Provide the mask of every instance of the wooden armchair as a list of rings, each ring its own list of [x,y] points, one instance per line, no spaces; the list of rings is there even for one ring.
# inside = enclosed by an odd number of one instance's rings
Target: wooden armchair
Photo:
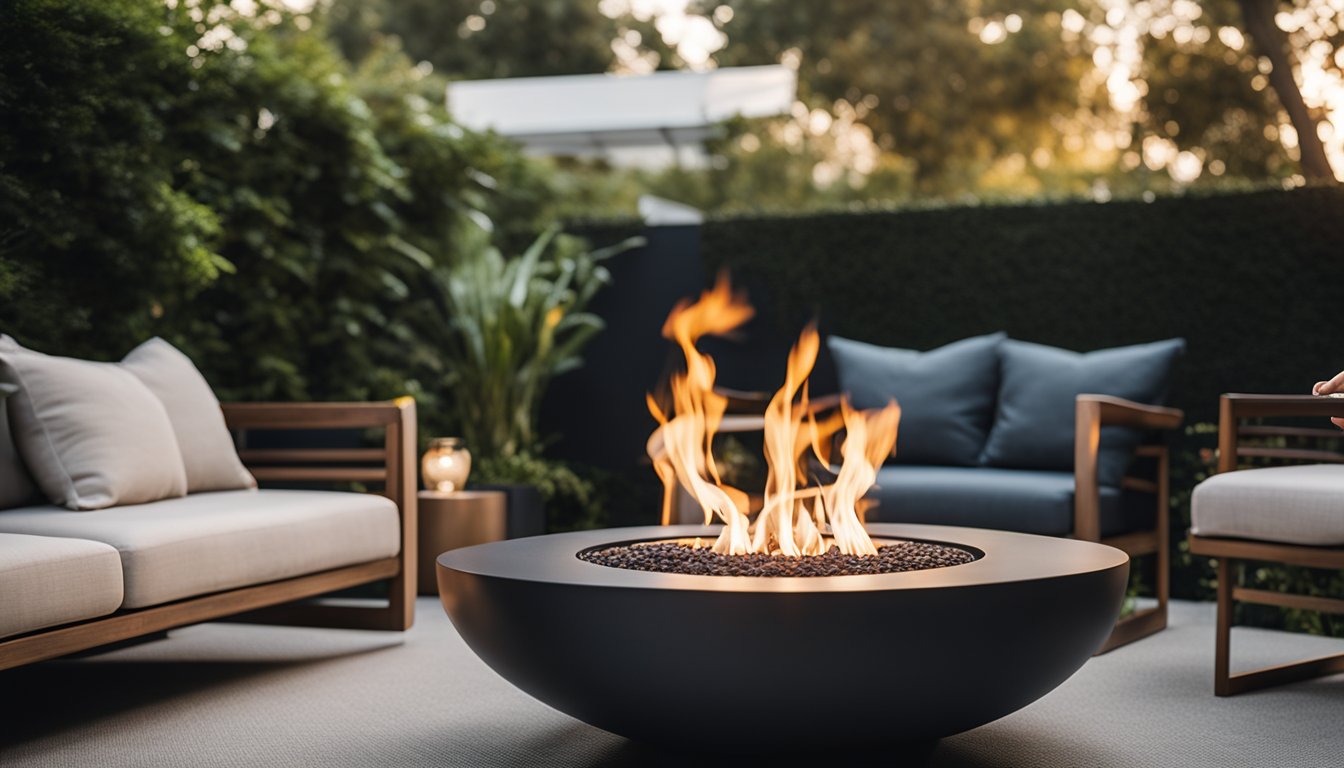
[[[1344,402],[1328,397],[1226,394],[1221,397],[1217,474],[1197,487],[1192,502],[1193,524],[1189,539],[1191,553],[1217,558],[1218,599],[1215,650],[1215,694],[1225,696],[1344,671],[1344,653],[1235,674],[1230,673],[1230,640],[1235,601],[1333,613],[1344,613],[1344,599],[1290,594],[1239,586],[1241,568],[1247,560],[1324,569],[1344,569],[1344,540],[1337,531],[1323,530],[1323,526],[1344,530],[1339,514],[1322,514],[1320,493],[1314,499],[1300,476],[1288,477],[1281,467],[1241,468],[1242,459],[1303,463],[1320,467],[1330,498],[1337,482],[1339,500],[1327,502],[1333,512],[1344,510],[1344,467],[1337,472],[1328,466],[1344,464],[1344,453],[1315,447],[1289,447],[1288,440],[1335,440],[1342,435],[1335,427],[1283,426],[1262,423],[1242,424],[1244,420],[1293,417],[1327,417],[1344,415]],[[1257,490],[1256,496],[1274,498],[1263,505],[1246,491]],[[1228,473],[1235,473],[1234,478],[1220,479]]]

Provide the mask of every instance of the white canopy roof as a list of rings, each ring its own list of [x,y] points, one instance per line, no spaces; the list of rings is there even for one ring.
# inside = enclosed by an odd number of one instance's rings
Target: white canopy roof
[[[707,72],[660,72],[644,75],[624,76],[603,74],[452,82],[447,89],[448,108],[461,124],[477,130],[489,129],[520,142],[533,153],[553,155],[608,155],[612,149],[693,146],[711,135],[715,125],[735,116],[762,117],[787,113],[794,102],[797,73],[781,65],[719,69]]]

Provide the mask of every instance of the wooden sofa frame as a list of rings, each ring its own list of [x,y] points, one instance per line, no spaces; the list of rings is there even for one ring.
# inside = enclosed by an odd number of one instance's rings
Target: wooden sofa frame
[[[1192,533],[1188,538],[1191,553],[1217,559],[1217,613],[1215,643],[1215,695],[1224,696],[1344,672],[1344,653],[1234,674],[1230,673],[1230,639],[1236,601],[1339,614],[1344,614],[1344,600],[1239,587],[1237,575],[1247,560],[1334,570],[1344,569],[1344,547],[1318,547],[1241,539],[1197,536]],[[1344,454],[1323,450],[1243,444],[1243,438],[1259,440],[1276,437],[1305,438],[1338,438],[1341,434],[1335,427],[1317,428],[1259,424],[1243,425],[1242,420],[1255,418],[1318,417],[1323,418],[1344,414],[1344,404],[1335,399],[1308,395],[1300,396],[1225,394],[1220,399],[1217,473],[1237,470],[1242,457],[1317,463],[1344,463]]]
[[[1154,494],[1156,503],[1154,529],[1136,531],[1102,538],[1100,518],[1100,487],[1096,476],[1101,427],[1122,426],[1148,431],[1177,429],[1183,424],[1184,414],[1178,409],[1143,404],[1106,395],[1082,394],[1076,397],[1075,442],[1075,502],[1073,538],[1102,543],[1122,550],[1132,558],[1149,555],[1156,556],[1156,606],[1136,611],[1119,619],[1110,636],[1097,653],[1104,653],[1164,629],[1167,625],[1170,584],[1169,471],[1169,451],[1165,445],[1140,445],[1136,451],[1136,456],[1156,462],[1155,480],[1125,476],[1121,488]]]
[[[414,401],[406,397],[387,403],[240,403],[221,406],[230,429],[245,434],[250,430],[382,429],[384,433],[383,447],[362,449],[241,449],[240,456],[262,486],[269,482],[353,482],[382,485],[382,493],[398,506],[401,526],[401,550],[397,556],[277,581],[212,593],[145,608],[119,611],[104,617],[40,630],[0,640],[0,670],[24,665],[201,622],[226,618],[245,622],[401,631],[413,624],[416,589],[416,418]],[[390,579],[389,598],[372,606],[302,602],[333,591]]]

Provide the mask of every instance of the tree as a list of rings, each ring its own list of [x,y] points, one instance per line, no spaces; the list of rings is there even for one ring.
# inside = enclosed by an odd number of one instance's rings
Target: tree
[[[715,57],[721,66],[789,62],[799,67],[800,97],[811,107],[832,110],[841,102],[854,109],[882,148],[912,162],[916,187],[921,193],[950,194],[969,190],[994,166],[1015,157],[1027,168],[1041,168],[1072,152],[1063,142],[1060,120],[1071,121],[1080,109],[1101,108],[1078,85],[1091,65],[1089,50],[1065,50],[1059,43],[1061,2],[1046,0],[1012,3],[884,3],[877,0],[781,2],[776,0],[728,0],[732,20],[723,23],[729,42]]]
[[[1293,73],[1298,69],[1288,35],[1275,23],[1275,11],[1281,5],[1280,0],[1238,0],[1245,28],[1256,47],[1270,62],[1268,79],[1295,128],[1300,152],[1301,166],[1305,177],[1311,181],[1335,183],[1336,178],[1319,135],[1318,121],[1306,104]]]
[[[380,36],[395,36],[411,60],[430,62],[438,72],[460,79],[477,79],[607,72],[614,59],[612,42],[618,35],[617,23],[600,12],[596,3],[558,0],[333,0],[327,16],[332,35],[350,60],[358,62],[368,54]]]

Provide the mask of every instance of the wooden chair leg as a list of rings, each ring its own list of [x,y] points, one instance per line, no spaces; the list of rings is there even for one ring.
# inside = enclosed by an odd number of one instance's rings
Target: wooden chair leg
[[[1233,674],[1230,669],[1230,636],[1233,623],[1234,602],[1239,593],[1243,599],[1271,604],[1320,603],[1328,610],[1338,611],[1339,601],[1322,598],[1304,598],[1292,595],[1266,595],[1255,589],[1238,589],[1236,583],[1237,566],[1229,557],[1219,557],[1218,562],[1218,604],[1215,634],[1215,695],[1222,697],[1344,672],[1344,653],[1278,665],[1241,673]]]

